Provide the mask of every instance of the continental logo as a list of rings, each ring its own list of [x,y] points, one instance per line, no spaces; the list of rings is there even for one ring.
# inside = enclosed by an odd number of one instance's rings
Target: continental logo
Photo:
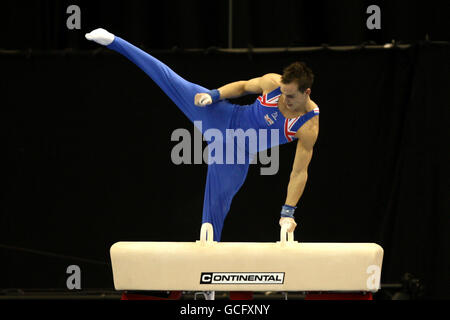
[[[201,273],[200,284],[234,284],[238,285],[259,284],[284,284],[284,272],[269,272],[263,273],[259,272],[255,273],[247,272],[243,273],[237,272],[205,272]]]

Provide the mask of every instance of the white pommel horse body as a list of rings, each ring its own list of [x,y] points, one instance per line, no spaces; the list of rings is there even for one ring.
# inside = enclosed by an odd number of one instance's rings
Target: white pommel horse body
[[[365,292],[373,293],[379,290],[383,255],[382,247],[374,243],[300,243],[293,240],[293,233],[288,233],[284,227],[281,228],[280,241],[275,243],[219,242],[213,241],[212,224],[206,223],[201,227],[200,240],[195,242],[116,242],[110,250],[115,290],[154,291],[274,291],[287,292],[291,291],[302,292]]]

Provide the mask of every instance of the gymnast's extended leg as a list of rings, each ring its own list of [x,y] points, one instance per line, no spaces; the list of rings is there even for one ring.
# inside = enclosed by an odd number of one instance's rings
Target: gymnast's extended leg
[[[202,121],[202,133],[210,128],[218,129],[224,131],[232,115],[233,107],[224,100],[206,107],[199,107],[195,105],[194,100],[196,94],[199,93],[209,92],[209,90],[203,87],[185,80],[163,63],[149,54],[119,37],[114,35],[103,29],[97,29],[86,35],[86,38],[106,46],[110,49],[115,51],[126,57],[148,75],[166,94],[192,122],[197,121]]]

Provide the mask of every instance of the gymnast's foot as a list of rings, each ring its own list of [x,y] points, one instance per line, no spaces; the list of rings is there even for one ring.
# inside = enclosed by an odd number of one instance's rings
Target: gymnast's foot
[[[110,44],[114,41],[115,37],[113,34],[101,28],[98,28],[85,35],[86,39],[98,43],[98,44],[106,46]]]

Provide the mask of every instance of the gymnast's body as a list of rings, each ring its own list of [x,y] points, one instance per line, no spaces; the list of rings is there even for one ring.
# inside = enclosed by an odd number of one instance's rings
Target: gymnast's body
[[[297,204],[303,193],[308,177],[308,167],[313,155],[313,148],[317,140],[319,128],[319,108],[310,98],[314,75],[304,63],[296,62],[285,68],[283,75],[272,73],[246,81],[239,81],[228,84],[214,90],[210,90],[186,81],[164,64],[147,53],[107,31],[100,28],[86,34],[86,39],[93,41],[121,54],[130,60],[146,73],[170,98],[178,107],[194,124],[200,121],[202,133],[211,128],[217,129],[225,133],[227,129],[274,129],[280,132],[278,141],[272,141],[268,148],[297,140],[296,152],[288,185],[286,199],[281,211],[279,222],[280,226],[287,224],[287,232],[293,232],[297,225],[295,221],[294,214]],[[220,241],[224,221],[230,208],[232,199],[245,181],[251,159],[249,154],[249,160],[244,163],[208,163],[208,169],[203,208],[202,223],[212,223],[214,230],[214,241]],[[260,95],[252,105],[243,106],[232,104],[228,100],[248,94],[256,94]]]

